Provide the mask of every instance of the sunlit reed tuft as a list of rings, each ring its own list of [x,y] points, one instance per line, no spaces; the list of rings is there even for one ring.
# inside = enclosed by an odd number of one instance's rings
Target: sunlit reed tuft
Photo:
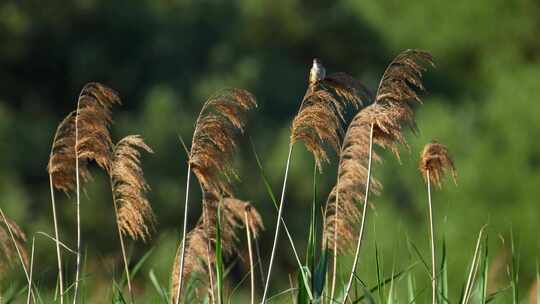
[[[144,178],[140,160],[140,150],[153,153],[152,149],[147,145],[139,135],[132,135],[122,138],[115,146],[113,152],[113,160],[111,168],[111,179],[114,199],[116,203],[118,217],[117,219],[119,228],[123,235],[130,236],[133,240],[141,239],[145,241],[150,238],[150,234],[154,230],[155,220],[155,216],[146,194],[150,189]]]
[[[457,175],[453,161],[446,146],[435,141],[424,146],[419,163],[419,170],[427,183],[428,175],[431,180],[437,187],[441,188],[443,179],[446,174],[450,174],[455,184],[457,184]]]
[[[428,66],[433,65],[431,55],[426,52],[418,50],[407,50],[398,55],[390,64],[383,75],[373,103],[358,112],[348,127],[340,154],[338,180],[327,201],[325,236],[330,249],[334,247],[334,235],[345,239],[338,242],[337,251],[345,251],[354,244],[355,233],[360,213],[357,204],[363,202],[365,195],[364,191],[367,180],[367,164],[370,151],[370,129],[373,125],[373,143],[385,149],[389,149],[399,158],[399,144],[407,145],[403,132],[404,125],[415,129],[414,113],[409,103],[421,101],[415,89],[423,90],[422,73]],[[381,184],[375,180],[371,180],[372,191],[376,193],[381,189]],[[380,162],[382,158],[373,150],[372,155],[374,161]],[[333,230],[337,228],[337,233]]]
[[[229,89],[221,92],[207,100],[203,106],[195,126],[190,154],[190,161],[192,169],[204,189],[213,193],[218,196],[223,195],[232,195],[231,181],[236,175],[232,165],[233,157],[237,147],[236,142],[236,136],[238,132],[243,132],[246,121],[246,113],[257,106],[255,98],[250,92],[240,89]]]
[[[66,193],[75,190],[76,183],[75,160],[75,117],[76,111],[73,111],[66,116],[58,126],[54,136],[52,147],[49,160],[47,167],[47,171],[51,176],[53,186],[57,189],[61,190]],[[84,160],[79,160],[79,174],[83,181],[83,182],[89,180],[91,176]]]
[[[4,217],[0,217],[0,270],[4,271],[8,268],[10,268],[16,264],[16,259],[18,258],[17,247],[25,266],[23,267],[28,267],[28,255],[24,245],[26,241],[26,235],[18,225],[12,220],[5,216],[6,221],[4,221]],[[9,230],[13,233],[15,244],[11,238]]]
[[[314,156],[320,170],[323,162],[329,162],[329,158],[326,146],[329,145],[335,152],[339,151],[344,131],[343,126],[345,122],[345,112],[348,106],[350,105],[357,109],[362,104],[362,100],[367,96],[366,91],[359,81],[345,73],[334,73],[322,79],[311,83],[301,104],[299,112],[295,117],[292,124],[291,143],[293,144],[301,140],[306,147]]]
[[[238,233],[245,225],[245,211],[247,211],[251,234],[256,239],[260,232],[264,228],[261,216],[257,211],[250,203],[234,198],[224,198],[219,201],[211,193],[206,193],[203,203],[203,208],[202,213],[195,227],[187,234],[186,241],[186,247],[183,277],[183,282],[187,282],[193,275],[198,274],[209,281],[202,285],[202,288],[206,288],[213,276],[213,269],[212,265],[215,260],[216,225],[217,217],[217,207],[221,208],[221,241],[224,258],[230,257],[238,250],[237,245],[239,241]],[[180,286],[179,275],[179,258],[180,250],[178,250],[172,273],[171,296],[173,304],[176,300],[176,292]]]

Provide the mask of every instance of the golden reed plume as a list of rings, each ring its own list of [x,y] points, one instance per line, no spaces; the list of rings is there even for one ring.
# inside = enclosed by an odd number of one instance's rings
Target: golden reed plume
[[[120,104],[120,99],[115,91],[99,83],[88,83],[83,87],[78,100],[78,111],[73,111],[67,115],[57,128],[54,138],[47,168],[48,172],[52,177],[52,182],[55,188],[67,192],[74,190],[76,177],[75,164],[76,122],[78,129],[78,140],[79,174],[83,181],[87,181],[92,177],[87,167],[87,161],[95,160],[100,166],[108,171],[110,166],[111,158],[112,142],[108,126],[112,123],[111,108],[113,104]]]
[[[114,104],[121,104],[119,96],[115,91],[101,84],[93,82],[85,85],[80,93],[78,101],[78,108],[76,117],[78,130],[77,148],[77,154],[80,160],[94,160],[97,164],[108,172],[110,169],[112,157],[112,142],[109,127],[112,122],[112,116],[111,109]]]
[[[344,133],[343,126],[345,122],[344,113],[348,105],[352,105],[356,110],[362,103],[361,99],[366,97],[367,92],[360,82],[347,74],[339,72],[311,82],[310,83],[308,89],[299,110],[292,123],[291,142],[293,144],[301,140],[308,150],[314,155],[316,163],[320,171],[323,162],[329,162],[328,153],[325,147],[327,143],[336,152],[340,151],[341,139]]]
[[[51,176],[53,186],[57,189],[61,190],[66,193],[75,189],[75,180],[76,176],[75,167],[75,110],[67,115],[64,119],[58,126],[54,137],[47,169],[48,172]],[[79,169],[79,174],[83,181],[88,181],[91,177],[90,173],[86,165],[86,160],[80,160]]]
[[[446,146],[435,141],[425,145],[420,157],[419,169],[423,176],[425,181],[427,182],[428,176],[435,185],[440,188],[442,187],[442,181],[446,173],[450,173],[455,184],[457,184],[457,175],[453,161]]]
[[[373,124],[373,143],[385,149],[389,149],[399,158],[398,144],[406,144],[403,132],[404,125],[415,129],[414,114],[410,103],[421,102],[416,90],[423,90],[422,79],[422,74],[426,67],[433,65],[432,57],[428,52],[417,50],[407,50],[398,55],[387,68],[380,82],[374,102],[360,111],[353,119],[346,132],[340,154],[337,182],[328,198],[327,203],[324,237],[328,249],[336,248],[337,253],[348,250],[356,243],[356,228],[361,214],[358,208],[357,204],[362,202],[366,195],[364,191],[367,180],[367,165],[370,148],[370,131]],[[372,193],[378,193],[382,185],[376,180],[371,180]],[[373,161],[380,162],[381,158],[372,150]]]
[[[7,268],[10,268],[14,265],[18,255],[17,251],[19,251],[22,259],[25,265],[24,267],[28,267],[28,255],[24,247],[23,243],[26,242],[26,235],[18,225],[13,221],[7,217],[0,216],[0,272],[6,271]],[[14,237],[12,240],[10,233],[10,229]]]
[[[145,241],[149,238],[151,233],[154,229],[156,220],[154,213],[148,200],[146,194],[150,189],[149,185],[145,181],[141,167],[139,150],[143,150],[149,153],[153,153],[152,149],[147,145],[139,135],[129,135],[120,140],[115,146],[113,152],[113,159],[111,169],[111,180],[113,192],[113,197],[117,210],[117,223],[122,234],[130,236],[134,240],[141,239]]]
[[[207,100],[203,106],[196,123],[189,160],[193,171],[203,188],[217,196],[224,195],[232,195],[230,180],[236,175],[232,165],[233,157],[236,150],[236,135],[238,131],[243,132],[245,124],[245,113],[257,106],[255,98],[250,92],[240,89],[229,89],[221,92]]]
[[[199,182],[203,195],[203,203],[202,214],[195,228],[189,232],[178,249],[172,271],[171,298],[173,303],[178,303],[184,278],[189,278],[191,274],[205,272],[209,282],[212,286],[213,271],[211,265],[214,260],[214,250],[216,239],[216,220],[218,207],[221,208],[222,220],[222,231],[221,240],[224,255],[229,255],[234,252],[236,240],[236,230],[240,227],[244,217],[244,211],[237,213],[239,206],[243,206],[247,203],[234,199],[231,184],[231,179],[237,176],[232,165],[234,154],[237,148],[236,140],[239,133],[243,133],[246,122],[246,113],[257,106],[255,98],[251,93],[245,90],[233,88],[222,91],[207,100],[204,104],[196,122],[189,158],[189,164]],[[255,229],[252,234],[257,235],[259,228],[258,223],[262,223],[258,214],[254,208],[249,208],[253,218],[250,223]],[[187,195],[186,197],[186,213],[187,211]]]
[[[183,278],[187,280],[198,273],[208,280],[212,279],[214,269],[213,264],[215,260],[215,253],[217,210],[219,204],[221,217],[221,239],[223,254],[224,258],[230,257],[238,250],[237,245],[239,241],[238,233],[246,224],[244,213],[247,210],[250,231],[254,238],[258,238],[259,232],[264,229],[262,219],[260,215],[252,205],[248,202],[233,198],[224,198],[219,201],[211,194],[207,193],[203,202],[203,209],[202,214],[196,226],[188,234],[186,240],[186,252]],[[178,249],[172,274],[171,295],[173,304],[176,299],[176,292],[179,286],[179,256],[180,252]],[[205,287],[211,282],[206,282]]]

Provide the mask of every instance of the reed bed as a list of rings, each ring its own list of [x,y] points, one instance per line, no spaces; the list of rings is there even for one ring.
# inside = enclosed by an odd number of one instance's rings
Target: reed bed
[[[365,233],[371,194],[382,194],[384,181],[372,177],[374,164],[381,165],[383,160],[382,150],[390,150],[399,161],[401,146],[409,150],[407,129],[417,133],[415,109],[422,102],[423,76],[434,63],[430,52],[413,49],[399,53],[384,71],[374,94],[358,80],[345,72],[327,73],[320,60],[315,59],[307,77],[306,91],[292,120],[284,176],[279,201],[275,198],[253,144],[253,151],[267,191],[276,208],[276,223],[269,232],[273,234],[273,243],[260,253],[258,242],[266,227],[255,203],[243,200],[235,187],[238,177],[234,156],[242,149],[240,140],[257,105],[256,97],[248,90],[232,88],[219,91],[204,102],[195,123],[190,147],[185,147],[187,174],[184,204],[178,208],[184,212],[178,222],[181,232],[169,275],[169,287],[161,286],[152,269],[149,276],[163,303],[230,303],[236,288],[229,288],[227,270],[247,249],[249,288],[249,303],[269,303],[282,296],[294,303],[421,303],[422,291],[418,288],[412,270],[418,262],[428,267],[432,304],[452,303],[448,294],[446,245],[443,240],[441,259],[438,264],[432,200],[432,184],[440,189],[447,174],[457,183],[457,174],[448,147],[435,141],[426,145],[421,153],[418,168],[427,186],[431,268],[413,243],[408,245],[409,254],[418,256],[418,261],[402,271],[393,270],[390,278],[383,279],[377,246],[375,256],[377,285],[371,288],[365,285],[357,271],[362,262],[360,252],[366,240],[376,243],[376,239],[367,239]],[[75,109],[60,122],[53,137],[47,170],[49,176],[53,227],[56,256],[57,297],[52,300],[41,298],[38,287],[33,282],[42,267],[34,258],[36,236],[48,234],[39,231],[32,235],[31,258],[27,253],[26,236],[20,227],[0,209],[0,273],[11,271],[19,263],[27,281],[27,303],[63,302],[69,298],[75,303],[83,303],[81,288],[85,275],[82,268],[81,197],[82,188],[93,180],[91,172],[93,165],[107,174],[111,191],[112,205],[124,271],[120,284],[113,277],[114,303],[143,302],[132,279],[146,259],[144,255],[135,265],[130,261],[127,240],[149,242],[157,232],[157,217],[148,198],[151,188],[145,177],[141,157],[155,153],[140,135],[128,135],[115,142],[113,135],[113,108],[122,104],[119,93],[103,84],[92,82],[85,85],[78,96]],[[301,260],[296,240],[290,234],[284,215],[289,169],[293,164],[292,151],[296,143],[304,146],[313,159],[314,175],[312,213],[297,215],[310,219],[305,261]],[[461,304],[494,302],[506,289],[490,291],[490,269],[505,268],[490,266],[485,225],[478,233],[461,295],[457,299]],[[76,249],[72,251],[62,240],[72,236],[67,227],[60,227],[56,191],[63,191],[70,201],[75,199]],[[281,227],[285,230],[295,258],[294,275],[277,273],[274,268]],[[317,177],[324,169],[336,156],[338,160],[334,185],[321,205],[317,196]],[[201,194],[201,211],[194,226],[188,227],[192,173],[196,178]],[[513,304],[519,302],[518,283],[519,263],[511,240],[512,260],[506,267]],[[271,280],[282,280],[288,276],[291,288],[271,295]],[[530,300],[539,301],[538,269],[535,282],[530,292]],[[407,278],[406,302],[398,296],[397,285]],[[75,265],[63,258],[66,250],[76,255]],[[261,275],[260,285],[256,279],[257,268]],[[253,243],[257,245],[257,263],[255,259]],[[85,202],[97,207],[98,202]],[[126,286],[129,297],[123,296]]]

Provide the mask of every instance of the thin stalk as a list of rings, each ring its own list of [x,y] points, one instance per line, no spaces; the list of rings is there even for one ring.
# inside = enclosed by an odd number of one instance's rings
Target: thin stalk
[[[207,263],[209,279],[210,287],[210,295],[211,303],[216,303],[214,298],[216,298],[214,293],[215,289],[213,279],[212,261],[210,259],[211,246],[210,242],[210,238],[208,230],[208,225],[207,218],[208,216],[206,210],[206,208],[203,204],[203,220],[205,232],[207,236],[208,241],[207,244]]]
[[[54,190],[53,185],[52,176],[53,175],[49,174],[50,187],[51,199],[53,215],[53,219],[55,235],[56,250],[57,256],[58,272],[59,288],[60,300],[60,304],[63,304],[64,289],[63,282],[62,259],[61,256],[60,245],[59,232],[57,218],[56,206]]]
[[[261,284],[264,284],[264,273],[262,261],[260,251],[260,247],[257,239],[255,239],[255,246],[258,262],[258,266],[261,278]]]
[[[14,235],[10,225],[9,224],[7,218],[4,213],[1,207],[0,210],[0,214],[7,228],[12,242],[15,248],[20,262],[26,277],[27,281],[27,282],[31,287],[31,279],[29,275],[29,273],[23,259],[22,254],[18,246]]]
[[[253,253],[252,248],[250,222],[247,211],[244,211],[244,215],[246,231],[246,235],[248,244],[248,249],[250,265],[251,290],[251,299],[250,303],[253,304],[255,303],[255,274],[254,270]]]
[[[330,299],[334,300],[336,282],[337,270],[337,240],[338,222],[337,219],[334,223],[334,227],[333,250],[333,268],[332,277],[331,292]],[[339,165],[338,169],[336,185],[336,205],[335,209],[336,215],[336,219],[339,209],[339,195],[340,191],[339,184],[339,179],[341,172],[341,168]]]
[[[215,265],[216,271],[216,275],[217,291],[218,299],[217,304],[223,304],[223,270],[222,249],[221,226],[221,208],[222,207],[218,206],[217,213],[216,237],[216,261]]]
[[[432,204],[431,185],[430,172],[431,171],[427,170],[427,179],[428,201],[429,214],[430,230],[431,253],[432,271],[432,304],[436,304],[436,292],[437,288],[436,283],[436,268],[435,245],[434,229],[433,212]]]
[[[118,205],[116,200],[116,196],[114,192],[112,176],[110,178],[111,191],[112,195],[115,214],[118,234],[120,242],[122,255],[124,266],[126,277],[127,278],[128,290],[130,295],[131,303],[134,303],[134,299],[130,275],[128,262],[126,252],[125,245],[119,223],[118,209]]]
[[[483,233],[486,226],[483,226],[480,231],[479,234],[476,245],[475,251],[473,257],[470,270],[463,297],[462,304],[464,304],[468,303],[470,295],[474,282],[476,274],[477,268],[477,261],[479,253],[480,245]]]
[[[351,272],[342,303],[344,304],[347,300],[352,284],[355,274],[359,258],[360,250],[364,232],[365,222],[367,211],[368,202],[371,179],[372,154],[373,146],[373,131],[374,127],[372,122],[370,129],[369,152],[367,179],[365,193],[365,197],[362,214],[361,223],[355,255]]]
[[[79,132],[78,126],[79,110],[80,105],[78,101],[77,110],[75,120],[75,159],[76,181],[76,209],[77,231],[77,245],[76,266],[76,270],[74,286],[74,291],[73,304],[77,304],[78,294],[79,281],[81,266],[81,228],[80,205],[80,187],[79,164],[78,148]]]
[[[188,211],[188,205],[189,191],[191,172],[191,162],[192,161],[188,160],[188,168],[186,186],[185,202],[184,211],[184,218],[182,234],[181,248],[180,257],[179,274],[178,281],[179,283],[176,294],[176,299],[175,303],[178,304],[179,302],[182,285],[184,265],[185,246],[186,238],[187,223]]]
[[[279,237],[280,225],[282,218],[283,209],[286,186],[288,176],[288,172],[290,165],[291,156],[293,149],[293,145],[294,144],[290,143],[285,172],[284,179],[280,201],[278,210],[278,214],[275,232],[273,244],[268,272],[262,299],[261,303],[264,304],[266,300],[270,280],[276,251],[277,247],[277,242]],[[300,270],[303,273],[302,267]]]
[[[30,263],[30,272],[29,277],[30,279],[28,283],[28,289],[27,300],[27,304],[30,304],[31,302],[32,288],[32,283],[31,285],[33,274],[34,255],[35,249],[35,235],[32,240],[31,256]]]
[[[281,222],[283,226],[285,232],[287,236],[300,271],[301,271],[304,284],[309,297],[312,299],[312,293],[306,276],[303,270],[302,264],[294,243],[293,239],[283,218],[284,217],[280,217]],[[259,168],[268,193],[271,199],[276,210],[279,211],[279,207],[277,205],[276,199],[264,173],[264,171],[261,163],[252,140],[250,138],[252,149],[254,153],[256,160],[257,164]],[[263,285],[265,284],[264,279],[263,267],[261,262],[261,273],[263,277]],[[257,245],[257,240],[255,240]],[[290,153],[289,156],[290,159]],[[256,249],[259,250],[259,248]],[[259,258],[260,261],[260,255]]]

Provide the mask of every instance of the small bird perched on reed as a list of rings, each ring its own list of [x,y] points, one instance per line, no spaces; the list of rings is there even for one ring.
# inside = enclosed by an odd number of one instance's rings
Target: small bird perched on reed
[[[312,66],[310,70],[309,77],[309,84],[312,85],[319,81],[323,80],[326,76],[326,70],[319,59],[314,57]]]

